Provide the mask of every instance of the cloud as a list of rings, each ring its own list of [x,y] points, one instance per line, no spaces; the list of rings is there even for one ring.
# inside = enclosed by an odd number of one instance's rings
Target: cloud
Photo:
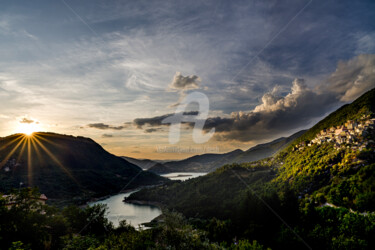
[[[295,79],[292,84],[290,91],[286,96],[279,96],[277,86],[271,91],[263,95],[261,99],[261,104],[257,105],[251,112],[233,112],[230,118],[214,117],[209,118],[206,122],[205,130],[208,131],[213,127],[217,128],[215,136],[217,140],[226,140],[249,141],[268,137],[271,138],[286,131],[307,127],[315,119],[319,118],[341,105],[354,100],[367,91],[375,87],[375,55],[360,55],[346,62],[342,61],[338,63],[336,71],[329,76],[328,79],[318,86],[316,90],[310,89],[305,83],[304,79]]]
[[[127,127],[125,126],[113,126],[102,123],[95,123],[91,124],[86,125],[90,128],[94,128],[102,130],[121,130]]]
[[[22,114],[32,114],[36,117],[43,117],[48,114],[50,121],[64,121],[56,132],[77,133],[71,127],[77,124],[90,124],[100,113],[113,120],[101,121],[107,124],[124,125],[116,122],[120,120],[131,121],[138,117],[152,117],[157,111],[161,114],[173,113],[166,106],[176,102],[177,92],[181,93],[185,89],[177,89],[168,93],[164,92],[178,71],[184,74],[199,76],[208,88],[205,92],[211,101],[210,105],[213,112],[229,114],[233,112],[247,114],[259,104],[264,93],[271,92],[262,108],[278,108],[277,101],[289,92],[277,93],[272,90],[275,83],[289,89],[295,75],[304,78],[308,84],[321,81],[321,77],[333,71],[338,58],[349,58],[358,53],[374,53],[373,33],[373,21],[371,3],[343,3],[339,8],[332,2],[328,2],[323,9],[310,5],[308,15],[299,15],[253,62],[249,62],[306,3],[296,1],[285,9],[282,4],[254,3],[244,1],[240,3],[202,1],[191,3],[163,2],[133,3],[126,0],[102,4],[95,11],[78,2],[72,7],[81,11],[87,22],[101,36],[93,36],[77,17],[65,20],[67,8],[54,8],[61,11],[52,16],[32,15],[41,11],[47,14],[54,5],[30,5],[22,9],[10,7],[3,9],[0,21],[0,29],[7,31],[26,31],[40,39],[32,41],[26,32],[17,36],[3,33],[4,37],[1,49],[0,74],[6,74],[11,79],[0,83],[0,108],[5,115]],[[214,115],[220,117],[210,122],[235,123],[231,116]],[[263,119],[259,114],[267,111],[260,111],[250,119]],[[94,133],[112,132],[109,127]],[[1,123],[0,130],[4,132],[8,125]],[[361,15],[343,15],[339,13],[361,13]],[[353,39],[353,32],[362,36]],[[17,14],[25,17],[19,18]]]
[[[164,114],[166,115],[157,116],[149,118],[137,118],[133,120],[133,124],[138,128],[141,128],[146,125],[152,127],[166,126],[170,125],[166,123],[162,123],[163,120],[171,116],[176,115],[174,114]],[[196,111],[191,111],[187,112],[184,112],[183,115],[196,115],[199,113]],[[153,131],[148,131],[151,132],[155,132]]]
[[[331,91],[337,94],[341,101],[346,102],[351,101],[358,97],[365,92],[371,88],[375,87],[375,55],[371,54],[366,55],[360,55],[346,62],[342,61],[339,62],[336,70],[329,78],[326,85],[321,86],[322,90],[327,86],[327,90]]]
[[[240,111],[236,112],[232,112],[230,116],[223,116],[209,117],[205,122],[204,131],[208,132],[214,127],[216,132],[214,138],[218,141],[241,141],[243,142],[270,139],[285,134],[289,131],[305,128],[318,119],[344,103],[352,101],[365,92],[375,87],[375,55],[361,55],[346,62],[339,62],[336,71],[329,76],[326,81],[319,85],[316,89],[312,89],[307,86],[304,79],[296,78],[292,83],[288,93],[278,94],[282,88],[276,86],[270,91],[263,95],[258,105],[248,112]],[[150,118],[134,119],[135,123],[156,127],[162,126],[161,121],[172,114]],[[191,128],[195,123],[187,123]]]
[[[218,117],[212,117],[206,120],[205,131],[209,131],[214,126],[216,131],[215,138],[218,140],[225,140],[248,141],[263,139],[268,138],[272,138],[280,134],[309,125],[313,119],[322,116],[338,103],[332,94],[319,94],[308,88],[302,79],[295,79],[292,84],[290,91],[286,96],[278,96],[274,91],[264,94],[261,99],[261,103],[250,112],[233,112],[230,117],[226,118]]]
[[[20,123],[29,124],[34,123],[34,120],[24,117],[25,118],[23,118],[19,121]]]
[[[208,132],[214,127],[216,132],[214,139],[219,140],[225,140],[248,141],[272,138],[289,130],[292,130],[309,124],[313,118],[321,116],[333,107],[337,103],[331,94],[319,94],[308,88],[303,79],[295,79],[292,83],[290,91],[286,96],[278,96],[278,88],[276,87],[270,92],[263,95],[261,99],[261,103],[250,112],[242,112],[244,111],[233,112],[227,117],[209,117],[205,122],[204,131]],[[152,127],[159,127],[163,125],[161,121],[172,114],[149,118],[135,119],[134,123],[140,128],[145,125]],[[187,123],[189,127],[194,127],[194,123]],[[194,115],[198,114],[195,111]]]
[[[130,152],[132,153],[141,153],[141,151],[135,150],[133,151]]]
[[[102,137],[105,138],[111,138],[114,136],[110,134],[103,134]]]
[[[157,128],[148,128],[150,129],[145,129],[145,130],[146,133],[150,133],[155,132],[161,130]]]
[[[199,77],[195,75],[187,76],[183,76],[180,72],[176,72],[172,81],[169,87],[172,89],[182,90],[197,89],[199,88],[199,82],[201,81]]]
[[[134,119],[133,123],[135,124],[137,128],[141,128],[146,125],[153,126],[163,126],[162,121],[173,114],[167,114],[165,115],[152,117],[150,118],[138,118]]]

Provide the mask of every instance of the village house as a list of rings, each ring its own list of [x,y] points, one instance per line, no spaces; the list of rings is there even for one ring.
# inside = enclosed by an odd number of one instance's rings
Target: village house
[[[362,150],[367,147],[366,146],[362,139],[369,134],[369,131],[375,129],[375,118],[368,119],[371,116],[363,116],[360,121],[354,120],[349,120],[342,125],[321,130],[311,141],[307,142],[302,142],[295,146],[297,150],[303,150],[306,146],[310,147],[315,144],[320,145],[324,143],[330,142],[334,143],[334,148],[339,149],[345,144],[350,144],[350,148],[357,150],[357,149]]]
[[[6,200],[5,206],[9,209],[13,206],[18,204],[17,197],[14,195],[2,195],[2,198]],[[38,197],[31,198],[37,201],[37,204],[41,205],[45,205],[48,199],[45,194],[42,194]]]

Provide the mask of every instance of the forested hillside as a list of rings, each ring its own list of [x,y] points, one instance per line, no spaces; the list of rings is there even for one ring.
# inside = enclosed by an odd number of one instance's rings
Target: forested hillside
[[[375,234],[375,128],[373,122],[374,115],[375,91],[371,90],[351,104],[345,106],[327,117],[299,138],[290,146],[274,157],[250,163],[226,165],[206,176],[184,182],[141,191],[129,197],[129,201],[136,202],[137,200],[158,201],[165,207],[181,212],[187,216],[202,220],[196,224],[206,228],[209,219],[213,217],[218,218],[231,237],[237,236],[260,241],[264,245],[274,248],[299,248],[309,246],[327,249],[360,248],[371,249],[375,247],[375,242],[371,235]],[[311,141],[324,129],[328,129],[339,126],[340,133],[330,140],[320,140],[318,144]],[[342,132],[348,134],[351,130],[345,130],[345,123],[350,120],[356,124],[366,124],[359,127],[356,134],[343,140]]]

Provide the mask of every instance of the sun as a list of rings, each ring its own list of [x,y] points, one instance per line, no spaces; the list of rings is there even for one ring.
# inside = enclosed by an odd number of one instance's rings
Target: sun
[[[18,134],[19,133],[22,133],[29,136],[33,134],[34,132],[38,132],[39,128],[38,124],[33,124],[35,123],[29,124],[22,124],[24,123],[20,124],[19,125],[17,129]]]
[[[30,136],[34,133],[40,131],[40,123],[34,120],[24,118],[20,121],[19,121],[15,130],[16,133],[21,133]]]

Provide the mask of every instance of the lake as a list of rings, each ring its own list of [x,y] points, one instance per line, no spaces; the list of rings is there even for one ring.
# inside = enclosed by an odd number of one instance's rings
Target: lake
[[[194,172],[173,172],[175,173],[163,174],[161,176],[174,180],[180,180],[184,181],[189,179],[194,178],[205,175],[208,173],[198,172],[200,173]]]
[[[131,204],[123,202],[124,198],[129,196],[131,194],[138,191],[138,190],[130,192],[117,194],[103,200],[98,201],[90,203],[89,205],[100,204],[104,204],[108,206],[108,209],[106,217],[117,227],[121,220],[125,220],[137,229],[143,223],[149,222],[158,216],[162,213],[158,207],[150,205],[143,205]],[[162,175],[167,178],[174,180],[181,180],[183,181],[205,175],[206,173],[184,173],[173,173]]]
[[[139,225],[140,227],[142,223],[149,222],[158,216],[162,213],[158,207],[149,205],[141,205],[131,204],[123,202],[124,198],[129,196],[132,193],[137,192],[135,191],[132,192],[116,194],[106,199],[90,203],[90,205],[99,204],[104,204],[108,206],[107,217],[114,225],[116,227],[118,226],[120,221],[125,220],[137,229]]]

